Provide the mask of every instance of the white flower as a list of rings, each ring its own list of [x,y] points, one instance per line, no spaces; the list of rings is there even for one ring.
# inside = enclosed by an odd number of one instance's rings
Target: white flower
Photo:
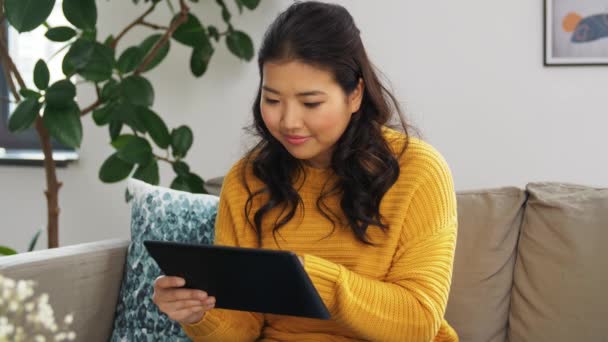
[[[8,308],[9,312],[16,312],[19,307],[19,303],[17,301],[13,300],[9,302]]]
[[[47,341],[47,336],[54,336],[50,338],[55,341],[72,340],[76,339],[76,333],[69,331],[59,331],[58,326],[55,321],[54,312],[49,302],[49,295],[44,293],[34,298],[34,290],[35,282],[28,280],[22,280],[16,281],[0,275],[0,314],[0,342],[16,342]],[[64,319],[66,326],[72,323],[74,319],[73,314],[69,314]]]
[[[33,295],[33,292],[32,285],[31,281],[24,281],[22,280],[17,282],[17,288],[16,286],[17,293],[17,297],[19,301],[23,301]]]

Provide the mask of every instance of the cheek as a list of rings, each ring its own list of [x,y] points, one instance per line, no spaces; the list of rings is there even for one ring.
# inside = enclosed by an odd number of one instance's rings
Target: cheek
[[[337,108],[329,109],[329,108],[314,117],[314,119],[310,121],[309,126],[310,129],[314,129],[318,134],[320,139],[325,141],[332,142],[338,139],[344,131],[350,120],[350,114],[345,113],[341,108]]]
[[[262,119],[267,128],[271,131],[271,132],[276,130],[279,124],[280,120],[279,113],[271,108],[262,104],[260,107]]]

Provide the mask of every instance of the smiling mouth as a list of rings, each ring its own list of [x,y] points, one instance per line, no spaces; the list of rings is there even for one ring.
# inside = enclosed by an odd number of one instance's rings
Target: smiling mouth
[[[310,137],[300,136],[294,136],[284,135],[284,139],[289,143],[293,145],[299,145],[304,143],[310,139]]]

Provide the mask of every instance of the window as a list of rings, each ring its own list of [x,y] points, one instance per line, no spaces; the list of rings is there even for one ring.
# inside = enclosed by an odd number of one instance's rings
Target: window
[[[64,77],[61,68],[61,63],[66,50],[57,54],[63,45],[49,41],[44,35],[46,28],[42,26],[30,32],[19,34],[12,28],[8,27],[5,31],[10,55],[17,66],[28,88],[36,88],[33,84],[33,71],[35,63],[41,58],[47,62],[51,75],[51,83]],[[18,164],[41,165],[44,158],[38,136],[34,128],[14,135],[8,131],[8,119],[15,107],[14,100],[5,79],[4,71],[0,69],[0,164]],[[54,159],[58,165],[65,165],[68,161],[78,159],[78,155],[75,150],[52,141]],[[57,1],[53,12],[46,22],[54,26],[68,25],[61,11],[61,1]]]

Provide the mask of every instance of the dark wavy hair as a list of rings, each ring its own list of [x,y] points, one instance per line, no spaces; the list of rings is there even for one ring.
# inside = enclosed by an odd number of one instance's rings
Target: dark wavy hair
[[[283,62],[295,60],[330,71],[346,95],[352,94],[361,78],[364,84],[364,93],[359,111],[353,114],[350,122],[334,148],[330,164],[337,179],[332,186],[325,185],[316,203],[321,213],[336,227],[336,220],[343,224],[342,216],[359,241],[373,246],[365,234],[369,226],[376,226],[385,231],[389,228],[384,222],[379,210],[381,199],[398,178],[400,171],[399,159],[405,152],[408,142],[408,128],[397,100],[380,81],[362,43],[359,30],[347,10],[341,6],[313,1],[294,3],[277,17],[266,32],[258,54],[258,63],[260,79],[257,95],[252,107],[254,123],[248,129],[259,137],[259,142],[245,155],[245,165],[242,169],[242,180],[249,194],[245,207],[245,215],[249,223],[257,233],[258,245],[262,247],[262,218],[274,208],[279,208],[281,213],[274,222],[273,235],[276,241],[275,233],[295,216],[297,207],[303,203],[294,185],[295,180],[305,172],[300,161],[293,157],[271,134],[263,122],[260,107],[264,62]],[[393,113],[398,115],[405,138],[401,154],[395,155],[382,133],[382,127],[388,125]],[[252,192],[245,176],[247,167],[252,167],[253,174],[266,185]],[[323,201],[332,194],[341,195],[340,205],[342,213],[333,212]],[[254,197],[264,195],[269,199],[253,214],[253,224],[250,218]]]

